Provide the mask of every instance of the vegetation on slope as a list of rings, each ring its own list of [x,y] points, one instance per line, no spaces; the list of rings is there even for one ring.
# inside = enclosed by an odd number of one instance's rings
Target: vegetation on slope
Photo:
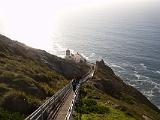
[[[76,112],[74,114],[74,119],[77,120],[111,120],[136,120],[133,116],[128,113],[130,112],[125,111],[125,112],[120,110],[120,109],[114,107],[115,104],[112,103],[111,100],[108,99],[108,96],[101,91],[98,90],[88,82],[81,86],[80,99],[80,100],[77,105]]]
[[[106,66],[103,61],[101,61],[96,63],[96,70],[94,75],[92,79],[89,80],[81,86],[81,91],[80,100],[77,105],[76,111],[74,114],[74,118],[75,120],[79,119],[86,120],[159,120],[160,118],[160,110],[156,107],[144,96],[138,91],[134,88],[130,86],[125,84],[120,78],[116,76],[110,67]],[[102,110],[103,111],[99,112],[99,107],[100,107],[103,106]],[[88,103],[86,105],[86,101],[91,101]]]
[[[12,55],[8,53],[2,53],[6,56],[0,58],[0,103],[1,107],[8,111],[13,112],[19,112],[22,114],[30,114],[34,110],[48,97],[49,97],[54,94],[57,90],[63,87],[68,82],[66,78],[55,71],[51,70],[47,65],[43,64],[38,61],[35,60],[35,61],[15,55]]]
[[[11,120],[18,120],[22,119],[31,113],[42,104],[45,100],[51,96],[69,82],[69,80],[75,77],[79,77],[85,73],[86,73],[89,67],[83,64],[76,64],[57,57],[46,52],[42,50],[38,50],[24,45],[24,44],[14,41],[13,41],[8,38],[4,36],[0,35],[0,119],[6,120],[10,119]]]

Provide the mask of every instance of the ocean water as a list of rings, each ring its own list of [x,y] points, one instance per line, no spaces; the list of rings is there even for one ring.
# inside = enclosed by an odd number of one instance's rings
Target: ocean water
[[[153,103],[160,108],[160,11],[160,5],[156,3],[146,3],[142,5],[132,6],[126,6],[118,8],[109,8],[105,7],[94,10],[87,11],[71,16],[66,16],[64,20],[59,23],[59,27],[54,34],[53,47],[52,53],[56,54],[60,56],[64,56],[65,50],[69,48],[74,51],[77,51],[84,55],[88,60],[94,62],[97,60],[104,59],[107,64],[114,69],[115,73],[121,77],[126,83],[135,87],[142,93]]]

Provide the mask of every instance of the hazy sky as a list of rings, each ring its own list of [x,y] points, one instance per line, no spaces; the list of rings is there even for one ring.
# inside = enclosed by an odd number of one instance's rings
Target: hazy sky
[[[142,2],[154,1],[152,0],[0,0],[0,33],[5,35],[11,38],[22,42],[33,47],[42,49],[49,50],[51,49],[55,31],[56,31],[58,20],[64,16],[62,15],[68,15],[68,17],[72,17],[70,13],[75,13],[78,11],[85,10],[85,11],[106,6],[111,7],[116,5],[117,6],[122,6],[122,5],[135,3],[135,1]]]

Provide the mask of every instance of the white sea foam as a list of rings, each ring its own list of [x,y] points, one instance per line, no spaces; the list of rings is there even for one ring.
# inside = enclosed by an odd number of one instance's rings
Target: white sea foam
[[[160,89],[160,84],[157,83],[153,81],[150,81],[151,85],[153,85]]]
[[[155,90],[159,92],[160,94],[160,88],[157,86],[155,86],[151,89],[154,90]]]
[[[140,63],[141,67],[145,70],[147,69],[147,65],[146,67],[143,63]]]
[[[147,79],[149,79],[149,77],[145,76],[141,76]]]
[[[156,73],[160,74],[160,71],[156,71]]]
[[[87,60],[89,60],[89,57],[88,57],[82,53],[80,53],[82,56],[83,57]]]
[[[134,84],[130,84],[131,86],[136,87],[138,85]]]
[[[135,80],[135,82],[147,82],[147,80]]]
[[[115,64],[111,64],[111,67],[118,68],[124,70],[126,70],[124,68],[120,66]]]
[[[133,72],[137,74],[139,72],[135,71]]]
[[[136,78],[137,76],[138,81],[140,79],[141,75],[139,74],[135,74],[134,74]]]
[[[148,97],[152,97],[155,95],[153,95],[155,91],[155,90],[159,92],[157,93],[160,93],[160,84],[157,83],[151,80],[135,80],[135,82],[141,82],[139,83],[141,84],[137,83],[138,85],[142,85],[147,83],[150,84],[150,88],[148,88],[152,90],[150,91],[142,91],[143,94]],[[134,82],[133,85],[135,85]],[[136,88],[138,87],[136,86],[135,86]]]
[[[153,91],[151,90],[147,91],[142,91],[143,94],[148,97],[153,97],[154,95],[153,96]]]
[[[135,80],[135,82],[146,82],[150,84],[151,85],[155,86],[160,89],[160,84],[157,83],[151,80],[145,80],[147,79],[143,80]]]
[[[139,74],[137,73],[139,72],[135,72],[134,76],[139,80],[143,79],[148,80],[149,78],[149,77]]]
[[[89,56],[89,58],[95,57],[95,53],[91,53]]]

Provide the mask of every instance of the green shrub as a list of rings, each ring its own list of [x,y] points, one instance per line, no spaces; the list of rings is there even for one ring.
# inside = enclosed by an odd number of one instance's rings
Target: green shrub
[[[84,98],[87,94],[87,92],[82,89],[80,89],[80,93],[82,98]]]
[[[3,98],[2,102],[1,103],[1,107],[5,110],[12,112],[18,112],[22,114],[29,114],[35,110],[40,104],[40,100],[37,99],[27,95],[23,92],[15,91],[11,91],[13,92],[8,92]]]
[[[134,98],[130,96],[126,95],[124,95],[122,99],[129,104],[135,104],[136,103]]]
[[[84,99],[82,102],[82,107],[80,107],[76,110],[78,111],[78,109],[80,113],[81,112],[83,114],[88,114],[92,113],[97,114],[104,114],[109,112],[109,108],[101,105],[98,105],[96,101],[91,99]]]
[[[16,73],[7,71],[5,71],[1,74],[1,78],[4,79],[13,79],[18,75]]]
[[[83,106],[81,110],[80,110],[82,114],[88,114],[92,113],[97,114],[102,114],[109,113],[109,108],[108,108],[104,106],[95,105],[91,106],[87,107],[89,106]]]
[[[85,99],[84,101],[83,99],[83,104],[86,106],[92,106],[97,105],[97,102],[95,100],[89,99]]]
[[[17,112],[14,113],[2,110],[1,108],[0,111],[0,120],[24,120],[24,115],[21,114]]]

